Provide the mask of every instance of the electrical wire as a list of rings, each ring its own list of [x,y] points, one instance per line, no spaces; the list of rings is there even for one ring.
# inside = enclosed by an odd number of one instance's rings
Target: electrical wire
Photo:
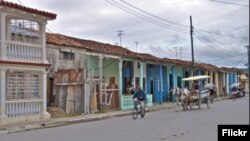
[[[177,28],[182,28],[186,29],[190,26],[182,24],[168,20],[165,19],[150,13],[146,11],[141,9],[141,8],[135,6],[130,3],[127,2],[123,0],[120,0],[121,2],[134,9],[138,11],[140,11],[135,13],[139,14],[137,13],[141,12],[145,14],[154,18],[154,20],[157,19],[159,21],[160,20],[168,24],[175,24],[174,26]],[[220,34],[210,31],[205,30],[200,28],[195,28],[199,31],[204,32],[210,34],[212,34],[218,36],[223,36],[233,38],[244,38],[239,36],[235,36],[224,34]],[[136,15],[134,12],[133,14],[134,16]],[[124,10],[124,5],[123,8],[122,10]],[[107,0],[106,0],[107,2],[109,1]],[[132,14],[132,13],[128,12],[131,14]],[[116,3],[118,3],[117,1]]]
[[[229,60],[227,59],[238,57],[244,55],[246,53],[242,53],[232,56],[230,56],[226,58],[215,58],[207,60],[206,59],[207,62],[216,61],[220,61]]]
[[[203,36],[200,32],[196,32],[197,34],[203,37],[215,47],[221,49],[225,50],[224,51],[223,53],[229,55],[233,55],[231,54],[232,52],[232,51],[215,43],[215,42],[211,40],[204,35]],[[195,37],[197,38],[196,35]]]
[[[120,4],[112,0],[112,2],[111,2],[107,0],[105,0],[105,1],[118,8],[124,11],[137,17],[141,19],[151,23],[162,27],[166,29],[179,32],[184,33],[188,33],[186,34],[190,33],[186,31],[186,32],[180,29],[178,29],[170,28],[168,24],[167,26],[167,24],[155,21],[151,21],[153,20],[141,14],[137,14],[139,13],[135,11]]]
[[[175,22],[162,18],[158,16],[152,14],[137,7],[123,0],[119,0],[122,2],[131,7],[132,7],[137,10],[142,12],[143,13],[144,13],[151,16],[155,18],[169,23],[172,24],[179,25],[177,26],[183,27],[187,29],[189,29],[189,26]]]
[[[236,5],[240,6],[249,7],[249,5],[236,3],[228,2],[215,0],[209,0],[211,1],[219,3],[229,4],[234,5]]]

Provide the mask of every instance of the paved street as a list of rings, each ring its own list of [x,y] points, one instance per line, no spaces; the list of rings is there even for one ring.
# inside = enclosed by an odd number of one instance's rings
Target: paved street
[[[142,120],[139,116],[138,120],[133,120],[131,116],[126,116],[97,121],[89,122],[57,127],[21,132],[0,135],[0,140],[3,141],[68,141],[100,141],[98,140],[107,141],[159,141],[163,140],[170,141],[217,141],[217,124],[249,124],[249,96],[241,99],[237,99],[236,101],[228,100],[216,102],[212,104],[210,109],[207,109],[204,104],[202,110],[176,111],[176,109],[170,109],[147,113],[146,117]]]

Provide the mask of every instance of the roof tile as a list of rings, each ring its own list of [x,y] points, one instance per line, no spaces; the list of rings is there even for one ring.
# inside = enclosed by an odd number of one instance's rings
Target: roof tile
[[[31,13],[36,14],[47,17],[52,19],[56,19],[57,14],[56,16],[56,14],[44,11],[32,8],[31,8],[24,6],[14,3],[6,1],[2,1],[4,0],[0,1],[0,5],[2,6],[6,6],[7,7],[16,9],[21,10],[26,12],[30,12]]]

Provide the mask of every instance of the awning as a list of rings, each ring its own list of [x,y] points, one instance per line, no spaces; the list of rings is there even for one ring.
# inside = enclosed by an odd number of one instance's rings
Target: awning
[[[198,76],[188,77],[181,80],[186,81],[199,80],[206,79],[210,77],[211,76],[204,75],[200,75]]]

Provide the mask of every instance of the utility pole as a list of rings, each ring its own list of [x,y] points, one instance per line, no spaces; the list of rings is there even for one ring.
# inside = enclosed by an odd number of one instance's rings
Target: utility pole
[[[122,35],[124,35],[124,31],[122,30],[117,30],[118,34],[118,37],[120,37],[120,46],[122,46]]]
[[[177,58],[177,47],[173,47],[175,48],[176,56],[176,60]]]
[[[135,42],[136,47],[136,51],[137,53],[137,48],[138,42]]]
[[[247,48],[247,51],[248,51],[248,83],[250,82],[250,76],[249,76],[250,75],[250,46],[249,45],[245,46]],[[248,85],[249,92],[250,91],[250,85]],[[250,92],[249,93],[250,93]]]
[[[190,32],[191,40],[191,44],[192,58],[192,69],[191,76],[195,75],[194,74],[194,54],[193,41],[193,31],[192,20],[192,16],[190,16]]]
[[[180,59],[182,59],[182,47],[180,47]]]

